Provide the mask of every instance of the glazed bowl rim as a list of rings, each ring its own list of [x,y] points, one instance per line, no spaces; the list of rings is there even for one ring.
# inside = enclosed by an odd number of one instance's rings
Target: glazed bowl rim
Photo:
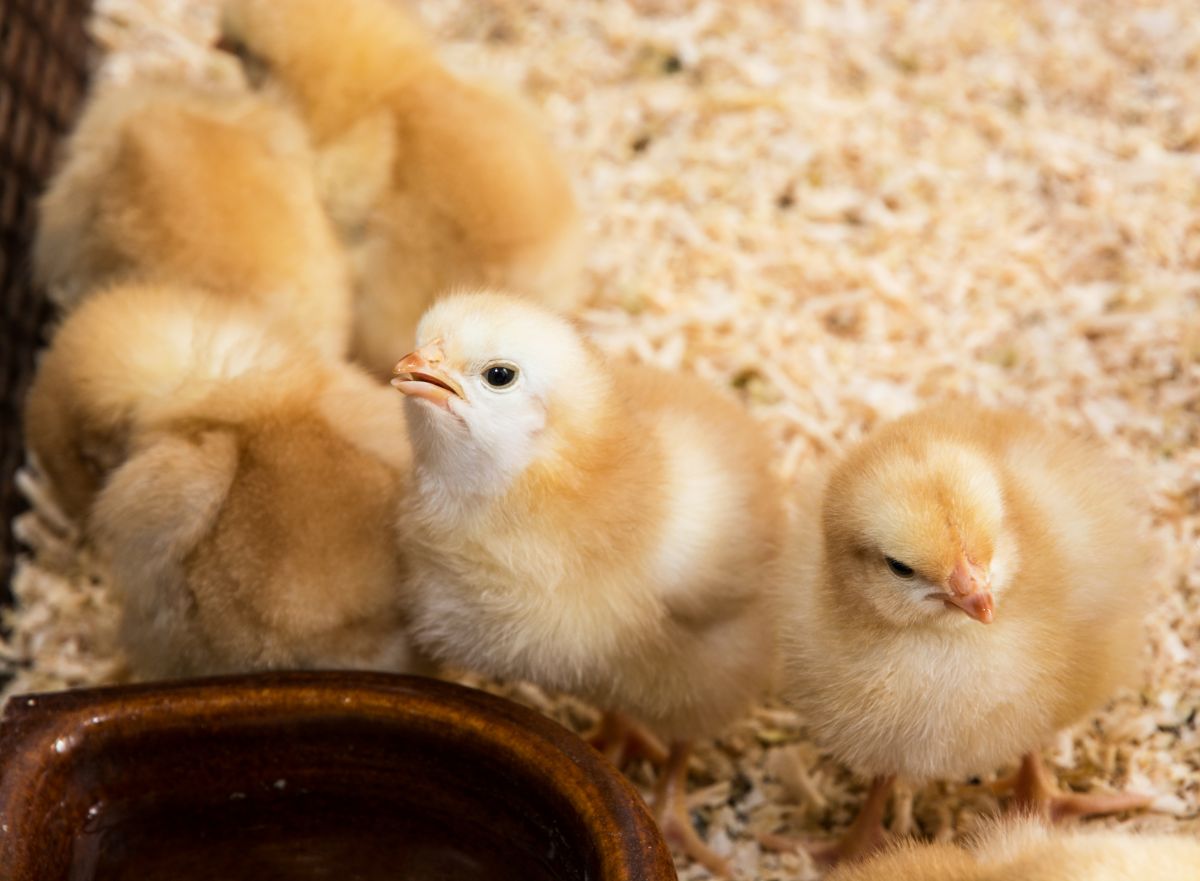
[[[372,672],[308,671],[251,674],[13,695],[0,715],[0,855],[16,856],[21,850],[21,832],[38,827],[39,817],[30,815],[36,800],[23,795],[35,791],[50,762],[69,763],[85,741],[121,741],[123,725],[135,719],[140,733],[167,733],[193,727],[202,715],[206,727],[219,729],[223,722],[298,726],[341,716],[393,726],[400,730],[452,737],[459,747],[473,745],[501,750],[517,768],[564,797],[595,847],[599,881],[674,881],[676,874],[664,840],[637,790],[591,746],[556,722],[534,710],[477,689],[426,677]]]

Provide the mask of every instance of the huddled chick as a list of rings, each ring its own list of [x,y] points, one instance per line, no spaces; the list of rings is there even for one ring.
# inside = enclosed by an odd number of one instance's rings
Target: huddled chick
[[[315,158],[304,126],[293,112],[274,101],[242,91],[169,82],[102,85],[89,101],[74,131],[66,140],[61,165],[42,200],[34,250],[35,276],[57,304],[67,310],[104,285],[126,281],[200,287],[225,300],[256,302],[270,321],[286,324],[327,355],[343,357],[349,344],[351,310],[348,261],[317,195]]]
[[[925,409],[880,428],[840,462],[814,491],[796,546],[797,569],[789,586],[784,624],[785,688],[819,742],[862,777],[874,780],[866,805],[844,842],[817,854],[833,859],[858,855],[880,844],[886,796],[896,775],[917,781],[982,775],[1023,756],[1014,783],[1017,804],[1059,815],[1121,811],[1146,805],[1148,798],[1134,794],[1058,794],[1047,779],[1037,753],[1052,735],[1100,706],[1123,684],[1136,684],[1142,645],[1148,552],[1140,534],[1131,486],[1095,446],[1016,412],[992,411],[961,401]]]
[[[27,440],[63,502],[110,560],[123,613],[121,637],[137,677],[152,678],[286,667],[367,667],[405,671],[411,664],[405,625],[405,564],[391,525],[409,474],[409,449],[402,417],[389,390],[350,365],[334,362],[294,338],[265,330],[258,309],[215,300],[208,291],[131,283],[89,295],[65,320],[43,358],[25,409]]]
[[[684,798],[690,741],[720,733],[765,689],[773,672],[775,616],[771,598],[784,523],[777,482],[769,471],[766,443],[740,407],[698,380],[613,362],[592,345],[568,319],[526,300],[491,292],[444,297],[419,324],[421,347],[398,363],[394,384],[404,395],[414,457],[413,485],[401,514],[402,536],[413,554],[413,637],[439,660],[500,678],[523,679],[584,697],[603,708],[627,713],[671,741],[669,758],[658,779],[657,806],[667,836],[716,873],[726,864],[703,843],[690,823]]]
[[[828,876],[827,881],[1045,881],[1194,881],[1200,876],[1200,840],[1182,835],[1132,833],[1102,828],[1066,830],[1017,816],[995,824],[970,840],[965,848],[945,843],[923,845],[906,841],[861,863],[843,866]]]
[[[353,351],[356,359],[381,376],[389,376],[399,344],[410,348],[418,320],[433,299],[448,289],[484,286],[509,287],[560,309],[575,305],[581,294],[581,221],[569,181],[533,113],[511,95],[455,76],[440,63],[429,40],[401,5],[387,0],[227,0],[224,9],[224,41],[247,59],[247,67],[262,73],[266,89],[294,100],[308,124],[318,151],[326,203],[352,250],[357,283]]]
[[[225,0],[222,31],[263,87],[255,93],[164,83],[104,87],[88,105],[42,204],[34,270],[67,314],[42,361],[25,409],[26,436],[61,505],[110,556],[123,609],[122,640],[141,678],[312,666],[413,669],[412,640],[443,662],[582,696],[606,711],[597,740],[617,760],[637,746],[662,761],[655,801],[667,837],[718,875],[728,868],[692,828],[685,802],[689,745],[734,721],[775,680],[777,640],[785,645],[784,689],[820,742],[872,785],[864,809],[844,840],[813,852],[834,862],[878,848],[892,780],[959,778],[1022,761],[1011,783],[1017,805],[1053,816],[1127,810],[1147,803],[1141,794],[1057,793],[1037,757],[1047,738],[1100,705],[1138,671],[1146,557],[1130,488],[1094,446],[1023,416],[956,402],[918,412],[878,430],[806,493],[789,576],[784,573],[785,516],[764,440],[741,408],[699,381],[611,361],[553,307],[571,307],[580,297],[580,216],[568,182],[534,115],[510,96],[450,74],[413,18],[389,0]],[[971,849],[903,847],[834,876],[843,881],[891,877],[1077,879],[1099,852],[1116,879],[1170,871],[1195,842],[1165,842],[1155,863],[1137,838],[1054,833],[1027,822],[1001,826]],[[338,359],[349,351],[375,374],[391,373],[406,402]],[[444,292],[482,286],[511,287],[518,295]]]

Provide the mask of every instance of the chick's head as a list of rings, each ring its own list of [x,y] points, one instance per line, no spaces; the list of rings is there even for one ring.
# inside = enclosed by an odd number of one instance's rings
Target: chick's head
[[[417,330],[419,347],[397,363],[392,384],[405,395],[409,427],[417,457],[435,466],[444,477],[480,490],[501,492],[533,461],[556,450],[564,440],[596,421],[608,400],[604,359],[567,318],[529,301],[504,294],[487,292],[452,295],[437,302],[424,316]]]
[[[963,444],[905,433],[904,426],[865,442],[831,476],[822,515],[826,556],[841,601],[865,604],[886,621],[899,626],[964,626],[972,620],[990,624],[1014,560],[1015,549],[1005,525],[1004,495],[998,476],[984,455]]]

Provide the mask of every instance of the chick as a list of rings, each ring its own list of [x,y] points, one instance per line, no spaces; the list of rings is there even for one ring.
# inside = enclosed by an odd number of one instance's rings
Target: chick
[[[405,566],[391,525],[407,479],[410,452],[393,393],[351,366],[333,362],[293,339],[263,331],[255,308],[215,301],[207,291],[128,284],[91,296],[67,317],[43,358],[26,406],[27,441],[60,495],[110,562],[123,614],[121,637],[137,676],[151,678],[285,667],[367,667],[405,671],[411,664],[405,628]]]
[[[1118,811],[1145,805],[1143,795],[1055,794],[1041,770],[1037,751],[1052,734],[1103,704],[1119,685],[1133,681],[1138,668],[1148,558],[1130,489],[1096,447],[1014,412],[991,411],[959,401],[915,413],[878,430],[831,471],[800,534],[796,583],[785,618],[785,687],[820,741],[856,773],[875,780],[863,813],[843,843],[823,855],[833,858],[856,855],[880,842],[885,803],[894,775],[918,781],[986,773],[1024,754],[1017,802],[1063,815]]]
[[[843,866],[828,876],[827,881],[996,881],[1193,881],[1200,876],[1200,840],[1178,835],[1133,834],[1110,829],[1086,829],[1066,830],[1050,828],[1028,818],[1012,818],[983,831],[964,848],[944,843],[925,845],[905,843],[859,864]]]
[[[495,293],[453,295],[436,303],[419,324],[420,348],[400,361],[393,384],[404,394],[414,458],[413,487],[400,518],[413,563],[413,637],[439,660],[505,679],[524,679],[584,697],[604,708],[629,714],[672,743],[655,799],[665,831],[687,853],[719,873],[727,868],[691,828],[684,799],[689,741],[714,734],[745,711],[773,674],[775,617],[770,598],[784,522],[777,487],[768,470],[766,445],[739,406],[695,380],[609,362],[568,320],[530,301]]]
[[[580,216],[566,175],[532,112],[508,94],[453,76],[438,60],[429,41],[400,5],[386,0],[229,0],[224,8],[224,39],[264,66],[268,90],[281,90],[296,101],[308,122],[321,157],[322,188],[329,208],[353,249],[357,281],[353,353],[362,364],[386,377],[395,361],[397,340],[412,340],[417,322],[434,297],[446,290],[482,286],[510,287],[558,309],[573,306],[581,294]]]
[[[67,142],[62,164],[40,204],[40,220],[34,248],[35,274],[59,305],[69,310],[90,292],[121,280],[200,286],[227,300],[245,300],[261,305],[271,320],[287,324],[327,355],[344,356],[349,344],[351,305],[348,261],[317,195],[314,156],[304,127],[294,112],[266,98],[244,92],[183,84],[153,82],[100,87]]]

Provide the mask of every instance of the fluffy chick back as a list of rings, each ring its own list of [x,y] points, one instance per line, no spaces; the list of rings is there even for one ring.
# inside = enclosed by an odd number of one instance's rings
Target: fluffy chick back
[[[349,365],[332,362],[300,341],[263,328],[258,309],[217,303],[207,291],[152,285],[123,285],[95,295],[69,314],[45,354],[27,404],[26,433],[58,496],[66,496],[88,534],[111,559],[117,591],[123,602],[123,639],[138,675],[150,677],[294,666],[364,666],[405,669],[408,662],[404,561],[391,522],[407,479],[410,459],[404,423],[392,394]]]
[[[240,374],[249,368],[285,364],[297,342],[263,331],[260,312],[250,306],[217,302],[204,290],[160,284],[121,284],[94,294],[66,317],[39,358],[37,373],[25,401],[24,428],[27,447],[36,455],[66,513],[82,524],[96,493],[109,473],[128,456],[133,433],[148,411],[173,398],[183,399],[205,394],[210,386]]]
[[[139,674],[152,677],[297,667],[364,667],[405,671],[410,665],[406,634],[405,565],[390,522],[402,495],[407,465],[402,423],[387,392],[351,370],[322,371],[293,363],[281,369],[243,376],[231,387],[214,389],[210,398],[151,420],[128,461],[116,471],[97,499],[94,520],[98,537],[112,556],[116,581],[124,599],[123,640]],[[260,383],[291,385],[291,394],[261,393]]]
[[[946,843],[920,844],[909,840],[865,861],[840,868],[829,876],[828,881],[989,881],[1146,881],[1193,881],[1200,863],[1200,841],[1188,836],[1128,832],[1109,828],[1049,828],[1034,819],[1016,817],[990,823],[960,846]]]
[[[340,356],[348,344],[350,317],[349,267],[317,194],[315,158],[300,120],[286,107],[259,96],[208,87],[154,82],[103,86],[92,99],[67,143],[64,163],[41,202],[41,218],[34,250],[35,272],[61,306],[70,308],[88,293],[118,280],[136,280],[200,286],[228,300],[247,300],[262,305],[273,320],[293,326],[322,351]]]

